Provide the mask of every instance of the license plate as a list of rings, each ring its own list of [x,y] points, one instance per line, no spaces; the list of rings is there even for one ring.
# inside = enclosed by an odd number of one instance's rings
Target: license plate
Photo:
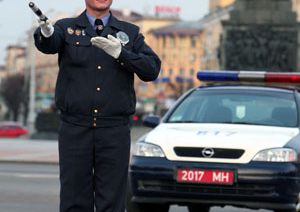
[[[227,171],[207,170],[192,170],[184,169],[180,169],[178,170],[177,171],[177,181],[180,182],[184,182],[203,183],[224,184],[233,184],[233,172],[231,171]]]

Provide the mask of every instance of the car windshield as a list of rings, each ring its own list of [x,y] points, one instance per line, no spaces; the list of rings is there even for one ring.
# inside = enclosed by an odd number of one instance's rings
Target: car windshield
[[[243,90],[243,92],[235,90],[206,91],[196,90],[183,101],[173,112],[168,119],[166,123],[226,123],[239,124],[262,125],[273,126],[292,127],[296,127],[298,123],[298,115],[294,95],[291,93],[284,92],[258,91],[249,91]]]

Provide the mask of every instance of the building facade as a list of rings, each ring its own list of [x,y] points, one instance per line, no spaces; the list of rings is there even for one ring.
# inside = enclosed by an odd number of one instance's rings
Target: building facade
[[[233,3],[234,2],[236,1],[234,0],[210,0],[209,5],[209,11],[212,11],[216,9],[225,7]]]
[[[17,45],[12,45],[7,47],[6,52],[5,64],[6,74],[9,75],[14,74],[21,73],[24,71],[25,63],[25,47]]]
[[[166,98],[171,95],[177,97],[191,87],[198,84],[196,74],[198,70],[202,69],[201,61],[203,49],[203,38],[202,25],[197,21],[182,21],[171,25],[157,29],[151,31],[153,38],[152,47],[162,60],[162,69],[159,78],[156,83],[157,89],[158,91],[153,93],[158,93],[163,92]]]

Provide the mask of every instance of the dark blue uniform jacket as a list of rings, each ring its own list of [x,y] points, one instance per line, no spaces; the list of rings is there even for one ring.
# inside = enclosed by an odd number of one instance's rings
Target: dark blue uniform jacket
[[[156,79],[159,73],[161,63],[158,57],[144,41],[144,37],[139,32],[139,28],[132,24],[118,20],[112,14],[107,26],[106,25],[101,35],[105,37],[110,34],[116,37],[116,33],[120,31],[125,32],[129,37],[129,42],[122,46],[121,54],[117,60],[91,44],[91,38],[97,36],[96,32],[90,24],[86,16],[85,11],[78,17],[59,20],[54,26],[54,34],[49,38],[43,37],[38,27],[34,35],[36,47],[42,52],[48,54],[59,53],[59,71],[56,85],[55,96],[56,106],[61,112],[61,118],[66,121],[86,126],[97,127],[114,126],[128,123],[129,119],[128,117],[135,112],[136,98],[134,88],[134,72],[142,81],[151,81]]]

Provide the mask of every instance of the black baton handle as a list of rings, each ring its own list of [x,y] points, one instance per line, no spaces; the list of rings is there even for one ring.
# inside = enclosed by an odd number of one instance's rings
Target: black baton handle
[[[32,2],[31,3],[30,1],[29,6],[35,14],[39,17],[41,21],[47,21],[48,19],[36,5]]]

